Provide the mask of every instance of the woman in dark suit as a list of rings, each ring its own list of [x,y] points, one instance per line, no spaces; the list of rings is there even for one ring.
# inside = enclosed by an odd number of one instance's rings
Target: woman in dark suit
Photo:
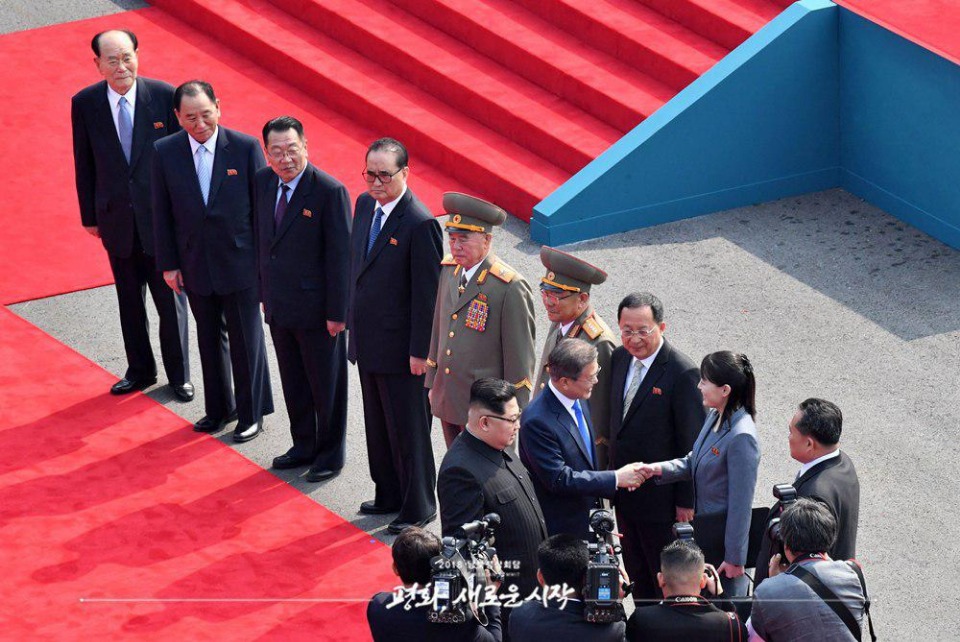
[[[752,366],[745,355],[722,351],[708,355],[702,360],[700,388],[708,413],[702,429],[690,453],[683,458],[647,465],[648,476],[658,476],[656,484],[669,483],[693,479],[695,495],[695,512],[702,524],[699,530],[705,531],[708,524],[715,525],[717,531],[723,530],[723,552],[718,569],[724,589],[731,596],[744,596],[749,583],[743,571],[746,563],[753,497],[760,457],[760,453],[755,424],[755,380]],[[709,555],[708,532],[700,532],[697,537]]]

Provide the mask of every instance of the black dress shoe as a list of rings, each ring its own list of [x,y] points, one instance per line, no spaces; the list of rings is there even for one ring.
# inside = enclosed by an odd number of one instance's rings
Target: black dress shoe
[[[392,534],[399,534],[405,529],[412,526],[422,527],[435,520],[437,516],[435,512],[422,520],[415,522],[406,522],[395,520],[388,525],[387,530]]]
[[[310,463],[310,459],[303,459],[292,456],[288,454],[284,454],[273,459],[272,468],[280,470],[296,468]]]
[[[308,471],[304,478],[308,482],[315,483],[330,479],[340,474],[340,471],[320,468],[315,468],[311,467]]]
[[[219,420],[213,419],[208,416],[205,416],[194,424],[193,430],[196,432],[211,433],[217,432],[222,429],[228,424],[237,420],[237,415],[235,411],[227,417]]]
[[[190,382],[186,382],[182,384],[169,384],[176,398],[184,402],[188,402],[193,400],[195,395],[195,390],[193,384]]]
[[[361,503],[360,510],[361,513],[373,515],[385,514],[399,512],[400,507],[394,507],[377,505],[374,500],[369,500]]]
[[[262,430],[263,419],[262,419],[254,424],[238,424],[233,433],[233,441],[237,443],[243,443],[251,440],[258,436]]]
[[[156,377],[147,379],[133,380],[124,378],[112,386],[110,392],[114,395],[123,395],[142,390],[156,383],[157,381]]]

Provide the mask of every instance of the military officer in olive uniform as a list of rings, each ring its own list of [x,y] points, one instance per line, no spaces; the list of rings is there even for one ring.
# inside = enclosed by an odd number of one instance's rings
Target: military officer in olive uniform
[[[507,217],[504,210],[486,201],[460,193],[444,193],[443,205],[450,218],[445,225],[449,237],[450,254],[444,257],[437,295],[426,379],[432,413],[441,420],[447,447],[462,431],[467,419],[470,389],[475,380],[485,377],[504,379],[516,386],[518,403],[522,409],[530,399],[535,366],[535,322],[532,289],[525,279],[491,252],[493,228],[502,224]]]
[[[542,246],[540,254],[541,261],[548,271],[541,280],[540,289],[544,306],[551,324],[543,350],[534,391],[534,397],[546,386],[549,379],[548,355],[561,339],[571,337],[582,339],[597,348],[600,368],[598,381],[590,400],[590,413],[596,436],[596,452],[599,470],[607,469],[607,449],[609,429],[609,397],[612,353],[620,344],[618,338],[593,309],[590,302],[590,287],[605,282],[607,275],[604,271],[571,255],[547,246]]]

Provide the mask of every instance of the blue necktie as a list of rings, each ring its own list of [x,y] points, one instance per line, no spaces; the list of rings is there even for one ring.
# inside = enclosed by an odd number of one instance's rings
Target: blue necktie
[[[199,183],[201,190],[204,204],[206,205],[208,202],[211,178],[211,170],[206,158],[208,152],[204,146],[200,145],[197,150],[197,162],[196,166]]]
[[[380,206],[377,205],[374,219],[370,229],[367,247],[367,253],[368,255],[381,231],[383,211]]]
[[[288,198],[289,186],[282,183],[281,186],[281,194],[278,199],[275,210],[275,230],[279,230],[287,209],[288,203],[289,205]]]
[[[118,128],[119,138],[124,155],[129,164],[132,150],[132,133],[133,127],[131,115],[129,109],[129,104],[126,98],[122,96],[119,101]]]
[[[594,456],[592,440],[587,426],[579,400],[574,400],[573,409],[576,416],[579,432],[582,439],[585,445],[592,464],[594,461]]]

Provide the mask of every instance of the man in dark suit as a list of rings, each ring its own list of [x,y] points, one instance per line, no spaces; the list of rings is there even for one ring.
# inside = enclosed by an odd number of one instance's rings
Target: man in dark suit
[[[476,380],[471,388],[466,429],[457,437],[444,457],[438,473],[438,491],[442,532],[444,536],[454,536],[463,524],[479,519],[490,512],[500,515],[500,524],[495,531],[497,553],[506,576],[500,590],[511,594],[516,587],[521,598],[528,596],[537,586],[537,548],[547,536],[546,524],[528,473],[520,463],[507,449],[515,441],[520,425],[520,412],[515,385],[501,379],[485,378]],[[510,609],[505,609],[502,616],[507,629]]]
[[[124,377],[110,389],[113,394],[126,394],[156,384],[157,367],[150,341],[145,296],[148,286],[158,311],[161,353],[167,379],[177,399],[191,401],[195,393],[189,375],[187,301],[185,295],[169,291],[155,265],[150,186],[153,142],[179,130],[172,106],[174,87],[164,82],[138,77],[138,43],[135,35],[128,31],[108,31],[97,34],[92,41],[95,65],[105,80],[87,87],[73,97],[71,107],[76,184],[82,223],[87,232],[101,240],[107,252],[116,287],[124,347],[128,365]]]
[[[644,482],[638,466],[630,464],[616,471],[597,470],[597,457],[588,403],[599,374],[598,349],[584,340],[570,338],[561,340],[548,355],[550,382],[522,414],[519,451],[521,461],[532,474],[533,484],[546,521],[549,534],[568,533],[585,540],[589,535],[589,510],[598,507],[598,497],[612,498],[618,488],[635,488]]]
[[[424,381],[442,254],[442,239],[439,224],[406,184],[410,172],[407,151],[399,141],[385,137],[374,142],[368,149],[364,174],[368,191],[357,199],[351,243],[350,304],[348,315],[349,359],[358,366],[362,393],[369,468],[376,487],[375,498],[361,503],[360,512],[368,514],[399,513],[387,529],[396,534],[411,525],[423,526],[436,518],[435,466],[430,435],[430,418]]]
[[[635,642],[734,642],[747,640],[747,627],[739,618],[731,602],[704,599],[703,594],[719,596],[723,589],[718,582],[716,569],[705,564],[703,552],[694,544],[679,540],[666,545],[661,554],[661,570],[657,577],[665,599],[658,604],[637,608],[627,622],[627,640]]]
[[[259,304],[253,226],[254,176],[266,163],[257,139],[219,126],[220,105],[210,84],[194,80],[180,85],[174,93],[174,109],[183,131],[157,142],[153,174],[154,229],[157,251],[157,268],[163,271],[164,280],[177,294],[185,289],[195,318],[203,375],[206,415],[193,426],[196,431],[214,433],[236,418],[240,418],[232,438],[239,443],[255,438],[262,429],[263,416],[274,412]]]
[[[382,592],[373,596],[367,608],[367,618],[374,642],[498,642],[502,639],[499,603],[482,607],[482,615],[487,623],[482,626],[474,616],[461,624],[443,623],[431,623],[428,619],[431,608],[429,601],[423,599],[423,595],[432,596],[432,583],[431,560],[441,554],[441,542],[437,536],[418,527],[408,527],[395,540],[392,547],[393,570],[403,583],[403,591]]]
[[[344,335],[348,294],[349,244],[351,222],[349,196],[345,186],[307,161],[307,141],[300,121],[287,115],[269,121],[262,130],[270,168],[261,169],[256,175],[257,213],[256,235],[258,251],[261,299],[274,342],[285,400],[291,425],[292,449],[274,459],[273,468],[286,469],[312,463],[305,480],[315,483],[336,476],[344,465],[347,404],[346,353]]]
[[[552,535],[539,546],[537,579],[543,590],[540,599],[530,599],[515,609],[510,618],[509,633],[511,642],[622,642],[626,625],[622,622],[592,623],[584,620],[583,585],[589,561],[588,545],[576,536],[568,534]]]
[[[704,421],[705,413],[699,388],[699,370],[689,358],[672,347],[662,336],[666,328],[662,303],[651,293],[635,293],[627,296],[619,305],[618,320],[623,345],[615,351],[612,360],[610,454],[611,467],[621,467],[629,463],[660,461],[682,457],[689,453]],[[661,549],[673,539],[671,527],[675,521],[690,521],[693,517],[693,491],[691,482],[659,486],[646,483],[634,492],[619,491],[616,496],[617,520],[621,531],[625,568],[635,584],[634,600],[658,600],[661,593],[656,580]]]
[[[837,538],[827,552],[833,560],[855,559],[859,509],[859,480],[853,463],[847,454],[840,450],[839,442],[842,431],[842,413],[838,406],[826,400],[811,398],[801,403],[791,420],[789,428],[789,444],[791,457],[802,464],[794,484],[798,497],[808,497],[822,502],[830,508],[837,522]],[[757,558],[755,580],[757,584],[767,577],[769,561],[772,553],[769,538],[763,538]],[[779,502],[771,508],[770,517],[779,516],[783,509]]]

